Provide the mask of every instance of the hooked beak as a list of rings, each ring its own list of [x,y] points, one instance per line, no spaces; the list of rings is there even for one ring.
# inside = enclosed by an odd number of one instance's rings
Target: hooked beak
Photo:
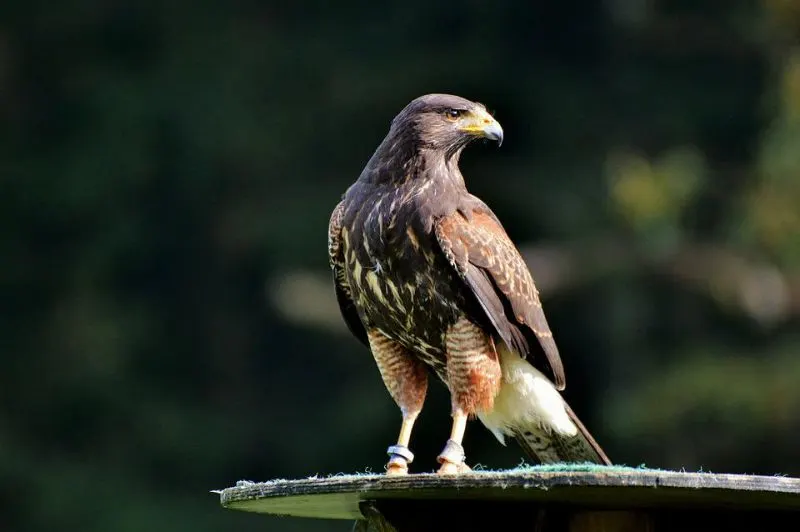
[[[503,137],[503,130],[498,121],[483,109],[475,109],[467,116],[463,118],[462,125],[458,128],[462,131],[477,136],[486,138],[497,142],[499,147],[502,145]]]

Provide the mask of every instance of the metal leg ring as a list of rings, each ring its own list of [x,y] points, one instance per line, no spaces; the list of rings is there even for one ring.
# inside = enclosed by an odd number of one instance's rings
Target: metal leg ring
[[[390,463],[398,463],[398,466],[401,461],[403,465],[412,463],[414,459],[414,454],[406,446],[402,445],[394,445],[387,448],[387,453],[390,457]]]
[[[456,464],[460,464],[464,462],[465,456],[464,448],[458,443],[450,439],[449,439],[446,444],[444,449],[437,458],[439,463],[448,462]]]

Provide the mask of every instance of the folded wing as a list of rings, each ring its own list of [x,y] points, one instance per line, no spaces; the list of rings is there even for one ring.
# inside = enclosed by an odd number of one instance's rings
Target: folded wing
[[[547,366],[535,359],[530,361],[552,379],[557,389],[562,390],[566,386],[562,361],[543,311],[539,296],[530,272],[523,258],[493,213],[486,207],[476,207],[465,212],[457,211],[438,220],[435,226],[436,237],[443,253],[476,298],[502,340],[522,356],[530,354],[532,337],[539,341],[547,362]]]

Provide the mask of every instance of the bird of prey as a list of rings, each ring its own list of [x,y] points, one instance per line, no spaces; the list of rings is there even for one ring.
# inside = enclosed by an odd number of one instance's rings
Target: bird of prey
[[[484,138],[503,143],[503,129],[483,105],[454,95],[430,94],[414,99],[394,118],[386,135],[355,182],[346,191],[330,217],[328,243],[335,292],[343,317],[351,332],[370,349],[387,390],[403,413],[398,441],[388,449],[387,474],[406,474],[414,456],[408,447],[413,426],[423,406],[430,371],[450,389],[453,428],[439,457],[439,474],[457,474],[468,470],[462,445],[467,419],[477,417],[504,445],[506,437],[515,439],[529,457],[542,463],[565,462],[611,462],[559,393],[565,386],[564,368],[528,267],[493,211],[481,200],[468,192],[459,165],[460,152],[474,139]]]

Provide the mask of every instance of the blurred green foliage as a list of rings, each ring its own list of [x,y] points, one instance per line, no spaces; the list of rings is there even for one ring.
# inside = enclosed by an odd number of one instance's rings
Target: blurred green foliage
[[[471,189],[494,208],[530,262],[567,367],[567,397],[615,462],[712,471],[800,474],[798,442],[800,281],[800,10],[792,0],[544,2],[206,2],[130,3],[84,0],[52,4],[33,1],[6,6],[0,26],[0,375],[0,530],[345,530],[350,524],[275,519],[221,510],[211,490],[250,480],[381,469],[400,420],[367,351],[344,330],[329,282],[325,239],[329,213],[385,133],[391,119],[410,99],[427,92],[451,92],[485,102],[503,124],[508,138],[500,150],[478,145],[466,151],[461,165]],[[417,470],[430,470],[449,429],[447,395],[435,385],[414,437]],[[468,459],[497,468],[519,464],[519,451],[501,447],[476,422],[467,433]]]

